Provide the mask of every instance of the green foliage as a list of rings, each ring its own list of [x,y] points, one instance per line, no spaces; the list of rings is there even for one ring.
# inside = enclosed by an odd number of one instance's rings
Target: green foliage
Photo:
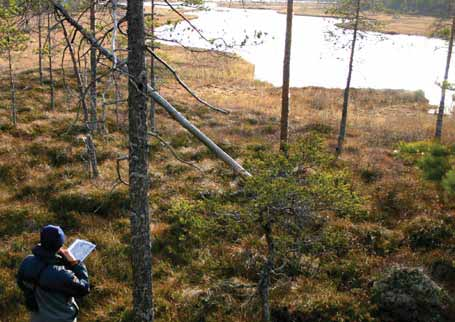
[[[313,173],[308,179],[308,192],[312,203],[316,209],[334,211],[339,217],[347,217],[358,220],[364,219],[367,215],[367,211],[364,207],[364,201],[354,189],[350,178],[350,174],[344,171],[322,170]]]
[[[455,195],[455,170],[451,170],[447,172],[443,178],[441,184],[444,190],[451,196]]]
[[[325,228],[322,234],[322,241],[323,249],[326,253],[327,251],[334,252],[338,256],[346,256],[350,249],[354,247],[353,242],[353,237],[352,235],[345,226],[331,225]]]
[[[418,141],[416,142],[403,142],[399,143],[398,148],[401,155],[411,154],[412,155],[423,155],[430,152],[432,149],[434,145],[434,143],[430,141]]]
[[[441,185],[444,190],[451,196],[455,191],[455,173],[452,169],[453,160],[455,153],[454,149],[437,143],[422,141],[424,142],[402,143],[400,145],[400,155],[403,159],[417,164],[422,171],[423,177],[427,180],[433,181]]]
[[[184,0],[184,3],[187,5],[195,5],[199,6],[203,5],[204,1],[205,0]]]
[[[185,199],[178,199],[173,202],[172,206],[169,210],[167,219],[170,226],[163,237],[158,237],[154,242],[153,247],[155,251],[162,253],[171,259],[175,264],[186,264],[191,261],[192,256],[206,239],[208,220],[203,217],[202,202],[191,202]]]
[[[422,170],[424,178],[431,181],[440,182],[445,175],[449,170],[451,166],[447,157],[445,156],[440,156],[433,154],[426,156],[419,161],[419,168]]]
[[[7,56],[12,52],[16,52],[23,51],[26,47],[26,43],[28,42],[29,38],[18,26],[19,15],[21,10],[15,3],[10,3],[10,6],[6,8],[4,7],[0,7],[0,55]]]

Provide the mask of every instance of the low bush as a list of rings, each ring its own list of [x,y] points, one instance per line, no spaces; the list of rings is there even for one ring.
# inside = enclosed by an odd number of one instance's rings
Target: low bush
[[[357,237],[361,245],[370,253],[382,256],[392,253],[398,249],[403,239],[403,236],[397,232],[383,227],[377,224],[361,224],[356,226],[353,231]]]
[[[48,203],[49,205],[49,210],[59,214],[64,214],[72,212],[83,213],[91,213],[105,217],[120,216],[125,214],[129,207],[129,197],[126,191],[103,192],[98,190],[92,193],[70,192],[63,192],[51,198]]]
[[[50,146],[45,144],[39,143],[32,143],[28,148],[28,153],[34,158],[36,163],[39,163],[43,161],[54,167],[58,167],[66,164],[75,161],[74,157],[70,155],[69,151],[65,147],[59,146]]]
[[[453,228],[444,220],[445,218],[438,217],[434,218],[425,216],[419,216],[410,221],[406,226],[404,230],[410,245],[414,249],[433,249],[441,246],[448,240],[454,236]]]
[[[451,170],[447,172],[443,178],[441,184],[444,190],[447,194],[451,196],[455,195],[455,170]]]

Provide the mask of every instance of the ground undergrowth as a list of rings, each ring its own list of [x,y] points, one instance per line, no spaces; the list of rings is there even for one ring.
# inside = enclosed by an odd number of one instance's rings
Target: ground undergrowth
[[[395,267],[420,268],[453,296],[455,268],[455,215],[453,198],[436,182],[425,179],[419,158],[429,150],[434,117],[425,113],[428,106],[420,92],[354,90],[345,155],[334,160],[334,146],[342,91],[317,88],[294,89],[292,95],[291,141],[288,160],[277,151],[279,124],[279,90],[253,79],[252,67],[239,59],[212,53],[195,54],[163,46],[160,53],[169,60],[196,91],[213,103],[232,111],[226,116],[212,112],[194,102],[172,79],[164,69],[159,70],[160,89],[165,96],[254,175],[251,180],[240,180],[197,141],[158,110],[158,131],[185,160],[195,162],[203,172],[176,161],[163,144],[150,138],[151,209],[153,244],[154,296],[157,321],[256,321],[260,319],[260,303],[256,288],[267,254],[267,244],[263,230],[264,218],[271,220],[276,249],[276,270],[272,276],[270,295],[272,314],[276,321],[379,321],[386,319],[374,298],[374,283]],[[18,127],[10,126],[7,79],[1,79],[0,120],[0,321],[26,321],[26,313],[14,276],[20,262],[37,241],[39,228],[46,223],[62,225],[70,240],[83,237],[97,244],[97,251],[86,260],[92,283],[92,293],[81,301],[81,321],[129,321],[131,309],[131,283],[128,204],[127,186],[117,184],[117,157],[127,154],[127,112],[125,102],[117,112],[109,108],[106,121],[107,132],[95,135],[100,174],[97,180],[88,178],[85,150],[82,138],[86,131],[76,119],[76,99],[67,100],[61,78],[57,78],[57,102],[55,111],[49,111],[47,85],[40,85],[36,69],[18,74]],[[453,119],[447,119],[443,144],[450,150],[455,133]],[[122,178],[127,179],[127,164],[121,164]],[[422,140],[418,146],[406,144]],[[447,160],[453,168],[453,156]]]

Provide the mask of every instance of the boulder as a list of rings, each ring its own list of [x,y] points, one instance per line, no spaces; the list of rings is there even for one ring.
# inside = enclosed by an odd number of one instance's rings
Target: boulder
[[[408,322],[448,322],[451,320],[445,315],[450,299],[446,292],[419,268],[406,268],[400,267],[393,269],[383,277],[375,282],[372,289],[372,302],[377,305],[381,321]]]

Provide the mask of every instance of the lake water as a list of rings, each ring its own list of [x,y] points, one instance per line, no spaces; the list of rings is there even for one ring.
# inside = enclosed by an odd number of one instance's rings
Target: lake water
[[[218,8],[213,8],[208,11],[197,11],[198,18],[191,21],[207,39],[216,39],[213,44],[203,39],[183,21],[174,27],[170,26],[160,27],[158,35],[162,38],[176,41],[186,46],[205,48],[215,48],[235,53],[255,65],[255,79],[269,82],[275,86],[281,86],[285,27],[285,15],[269,10],[253,10]],[[362,88],[423,90],[431,104],[439,104],[440,90],[436,83],[442,79],[447,51],[446,41],[418,36],[390,35],[372,32],[363,33],[359,40],[355,58],[352,86]],[[331,88],[344,88],[346,79],[352,32],[336,27],[338,19],[300,16],[294,16],[291,65],[291,87],[319,86]],[[455,68],[452,68],[449,81],[455,77]],[[447,105],[451,105],[449,101],[453,92],[449,92]]]

